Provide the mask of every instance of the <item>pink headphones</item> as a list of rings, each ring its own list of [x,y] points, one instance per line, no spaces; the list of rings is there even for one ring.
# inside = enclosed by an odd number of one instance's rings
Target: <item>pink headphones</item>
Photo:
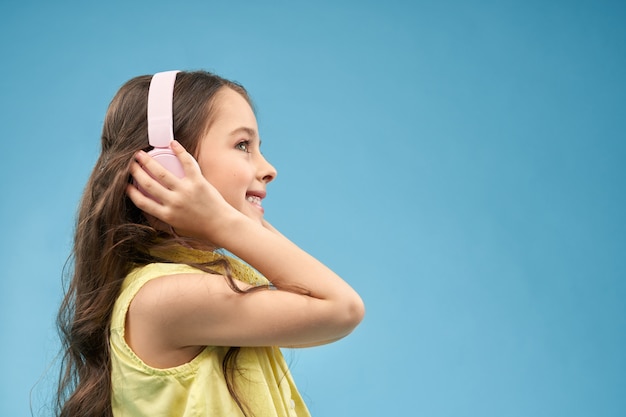
[[[149,89],[148,98],[147,116],[148,122],[148,134],[149,144],[155,148],[147,153],[154,159],[171,172],[180,178],[184,177],[184,171],[180,162],[171,149],[169,144],[174,140],[173,129],[173,91],[177,73],[181,71],[167,71],[157,73],[152,77]]]

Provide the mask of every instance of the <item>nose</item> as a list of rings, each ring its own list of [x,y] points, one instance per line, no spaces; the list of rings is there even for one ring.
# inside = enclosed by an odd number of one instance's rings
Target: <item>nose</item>
[[[262,154],[259,154],[259,161],[257,173],[258,178],[263,182],[267,184],[275,179],[277,175],[277,171],[274,166],[269,163]]]

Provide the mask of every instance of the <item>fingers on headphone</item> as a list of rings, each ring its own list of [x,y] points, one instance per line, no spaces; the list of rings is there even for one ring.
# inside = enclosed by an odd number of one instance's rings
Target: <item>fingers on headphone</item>
[[[186,150],[178,141],[174,140],[169,144],[174,154],[179,160],[185,171],[186,175],[192,174],[196,168],[199,172],[199,165],[196,159],[190,154]]]
[[[153,157],[140,150],[137,154],[135,159],[140,168],[143,172],[139,172],[135,167],[136,174],[141,176],[142,180],[136,179],[143,188],[145,183],[145,187],[150,187],[155,185],[150,183],[155,181],[167,188],[171,188],[176,178],[171,172]],[[145,173],[146,175],[140,175]]]
[[[156,180],[152,176],[146,172],[142,166],[135,162],[131,166],[130,172],[132,179],[132,181],[127,188],[127,193],[138,207],[143,208],[140,205],[144,197],[158,201],[163,198],[167,190]],[[129,193],[129,187],[135,189],[139,194],[135,193],[132,189]]]

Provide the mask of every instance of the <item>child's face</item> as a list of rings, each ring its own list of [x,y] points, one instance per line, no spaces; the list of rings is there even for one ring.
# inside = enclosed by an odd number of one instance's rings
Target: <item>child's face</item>
[[[205,137],[201,139],[197,160],[204,176],[222,195],[228,203],[247,216],[253,219],[262,220],[264,212],[261,201],[266,196],[266,185],[276,177],[276,171],[272,165],[268,163],[260,152],[260,140],[256,118],[249,104],[240,94],[229,88],[224,88],[218,95],[214,104],[217,112],[213,122]]]

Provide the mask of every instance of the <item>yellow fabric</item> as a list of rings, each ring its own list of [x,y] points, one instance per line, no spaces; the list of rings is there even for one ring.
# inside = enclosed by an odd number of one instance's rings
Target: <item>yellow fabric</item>
[[[184,273],[197,273],[202,271],[184,264],[170,263],[156,263],[134,269],[126,278],[113,310],[110,339],[111,356],[112,400],[113,416],[118,417],[161,417],[239,416],[243,415],[229,393],[222,372],[222,360],[228,348],[208,346],[190,362],[173,368],[157,369],[146,365],[127,344],[124,336],[126,315],[131,301],[144,284],[157,277]],[[238,395],[252,412],[255,417],[290,417],[310,415],[296,388],[280,350],[276,347],[257,347],[253,348],[242,348],[236,362],[240,371],[235,373]],[[185,249],[178,252],[175,259],[199,262],[205,262],[220,258],[228,259],[234,278],[254,285],[269,285],[268,281],[254,270],[240,261],[218,254]],[[207,275],[207,279],[223,279],[218,277]],[[224,272],[221,267],[213,267],[218,272]]]

